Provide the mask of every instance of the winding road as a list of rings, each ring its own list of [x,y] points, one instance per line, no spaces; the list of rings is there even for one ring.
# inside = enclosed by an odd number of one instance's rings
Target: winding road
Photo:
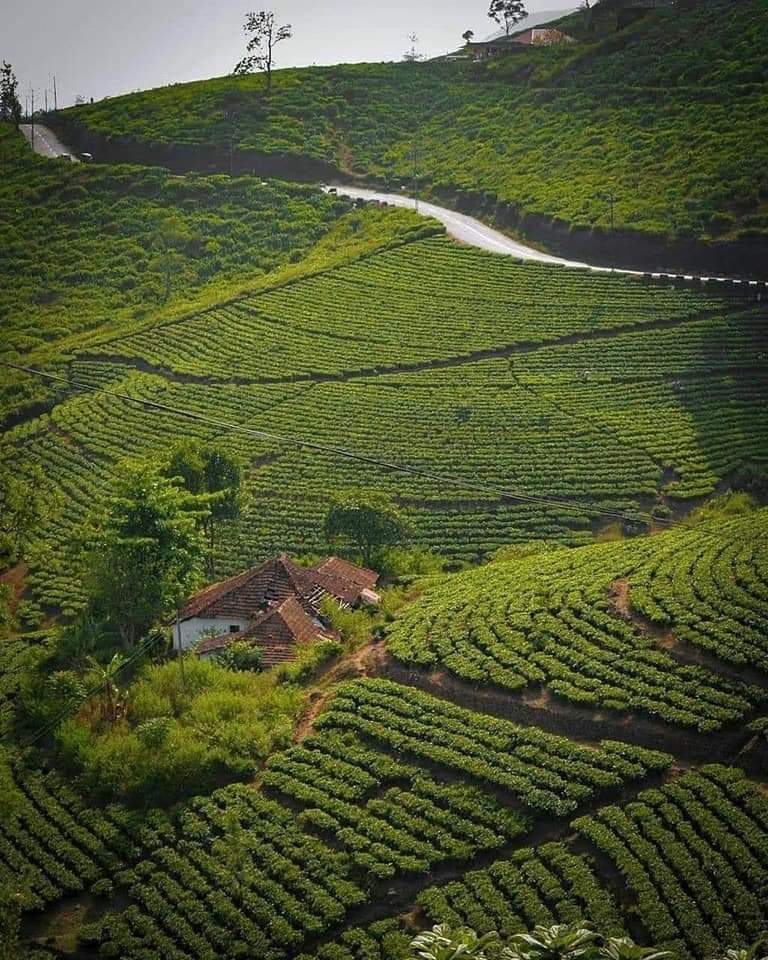
[[[448,235],[460,242],[492,252],[524,260],[602,272],[611,272],[634,275],[644,275],[643,271],[615,268],[566,259],[551,255],[521,243],[490,227],[473,217],[444,208],[430,202],[403,195],[343,184],[330,184],[323,186],[323,190],[353,199],[385,204],[417,210],[419,214],[436,219],[445,225]],[[50,158],[56,158],[66,154],[73,162],[78,162],[76,153],[66,147],[48,127],[36,123],[34,127],[34,143],[32,139],[32,128],[30,124],[21,124],[21,130],[37,154]],[[768,282],[741,280],[719,276],[699,276],[654,272],[650,276],[664,278],[681,278],[687,280],[712,280],[743,285],[761,289],[768,287]]]
[[[21,131],[36,153],[48,158],[58,158],[65,155],[69,157],[72,162],[79,162],[76,153],[67,148],[49,128],[40,124],[34,124],[34,142],[33,138],[33,126],[29,124],[20,124]]]
[[[437,219],[444,224],[449,235],[459,241],[488,251],[515,257],[519,259],[576,268],[641,276],[648,275],[655,277],[724,282],[759,288],[768,286],[762,281],[737,279],[720,276],[701,276],[642,271],[596,265],[557,257],[525,245],[486,225],[473,217],[450,210],[425,201],[400,194],[382,192],[370,189],[338,184],[323,186],[324,191],[355,199],[391,205],[416,210],[419,214]]]

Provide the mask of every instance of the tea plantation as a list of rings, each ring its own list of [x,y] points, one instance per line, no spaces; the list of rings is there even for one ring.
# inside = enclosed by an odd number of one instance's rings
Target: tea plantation
[[[510,936],[537,925],[590,921],[600,938],[628,936],[677,960],[758,960],[739,953],[768,929],[768,309],[763,288],[526,262],[451,242],[440,225],[409,210],[354,204],[310,184],[256,177],[257,154],[280,158],[291,171],[336,167],[348,177],[418,188],[509,223],[510,205],[570,234],[607,228],[606,189],[615,192],[616,233],[653,245],[674,236],[703,246],[765,243],[768,233],[765,124],[768,29],[764,0],[682,0],[617,29],[611,3],[592,4],[559,24],[579,42],[489,60],[331,66],[278,71],[269,97],[262,77],[228,77],[107,99],[64,111],[52,124],[185,167],[202,171],[37,158],[8,124],[0,124],[0,362],[0,481],[0,956],[21,960],[413,960],[412,937],[435,923]],[[205,580],[222,579],[284,552],[312,566],[332,551],[368,566],[367,545],[327,534],[330,504],[361,489],[397,519],[398,542],[374,553],[380,602],[354,610],[302,593],[297,602],[326,640],[265,640],[296,659],[268,670],[242,642],[211,659],[174,649],[173,614]],[[624,944],[612,960],[644,960],[645,950]],[[219,467],[229,481],[206,488]]]
[[[102,134],[176,145],[219,145],[223,158],[231,141],[244,150],[306,156],[410,186],[415,176],[426,186],[492,211],[494,201],[511,202],[523,213],[559,219],[576,231],[610,225],[608,204],[601,198],[609,187],[614,191],[616,225],[643,234],[736,239],[765,238],[768,158],[764,136],[767,30],[763,0],[704,0],[660,10],[616,33],[614,18],[593,12],[566,19],[561,26],[579,41],[574,46],[526,51],[486,65],[435,60],[422,64],[366,64],[279,71],[270,97],[265,97],[262,77],[226,77],[122,96],[65,111],[65,119]]]
[[[642,517],[653,509],[663,516],[745,471],[759,470],[766,460],[766,307],[758,302],[613,275],[528,263],[457,246],[441,236],[418,238],[430,225],[413,228],[410,214],[372,210],[353,214],[371,236],[369,251],[358,257],[323,252],[226,303],[84,332],[68,339],[55,367],[97,393],[61,387],[51,413],[28,419],[2,437],[3,456],[23,475],[29,463],[40,462],[65,507],[40,535],[55,549],[32,567],[30,582],[47,601],[69,609],[81,597],[76,568],[78,535],[122,458],[162,453],[178,437],[217,438],[252,465],[247,482],[253,497],[246,514],[227,533],[219,568],[233,572],[281,548],[300,553],[323,550],[322,519],[332,492],[359,486],[381,488],[399,501],[412,521],[414,542],[455,559],[475,560],[508,543],[542,538],[569,545],[585,543],[619,511]],[[311,452],[242,431],[240,427],[327,445]],[[344,457],[343,451],[424,471],[410,476]],[[188,416],[212,417],[226,426],[192,420]]]

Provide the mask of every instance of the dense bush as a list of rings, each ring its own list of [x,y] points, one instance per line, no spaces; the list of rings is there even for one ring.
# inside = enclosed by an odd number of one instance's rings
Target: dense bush
[[[186,656],[182,670],[179,662],[146,666],[131,688],[126,719],[109,725],[88,709],[64,723],[56,736],[64,756],[81,770],[84,781],[95,793],[126,798],[144,804],[166,803],[177,796],[213,787],[221,776],[242,777],[252,773],[271,751],[287,744],[303,698],[301,691],[291,686],[277,686],[273,677],[245,672],[239,674],[217,664]]]

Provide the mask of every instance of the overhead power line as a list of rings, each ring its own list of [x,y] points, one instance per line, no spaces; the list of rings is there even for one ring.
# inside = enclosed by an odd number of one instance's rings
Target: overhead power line
[[[84,692],[82,696],[75,698],[60,710],[22,744],[22,746],[30,747],[51,732],[68,716],[108,686],[112,679],[138,660],[163,638],[159,635],[147,637],[115,670],[111,677],[96,684]]]
[[[507,500],[534,504],[631,522],[654,523],[670,527],[681,526],[693,529],[694,525],[671,518],[656,517],[645,511],[630,514],[576,501],[528,494],[449,474],[439,473],[406,464],[396,463],[321,442],[294,437],[236,423],[156,401],[133,396],[22,365],[0,360],[0,365],[54,382],[65,384],[80,391],[104,395],[172,415],[276,443],[378,467],[387,470],[434,481],[440,484],[455,486],[467,491],[477,492]]]

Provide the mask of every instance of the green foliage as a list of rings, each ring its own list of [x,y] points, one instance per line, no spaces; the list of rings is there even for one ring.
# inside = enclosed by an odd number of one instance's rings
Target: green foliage
[[[115,339],[93,340],[70,368],[77,379],[134,398],[134,402],[103,395],[65,394],[50,414],[23,423],[0,441],[3,458],[19,478],[37,461],[44,467],[46,491],[61,491],[64,514],[42,532],[50,555],[32,565],[29,583],[44,602],[70,611],[82,597],[77,543],[90,510],[105,497],[117,464],[127,455],[164,457],[182,436],[222,448],[249,465],[243,486],[251,499],[239,520],[221,521],[216,559],[219,575],[234,573],[277,551],[324,553],[323,521],[332,497],[357,488],[379,489],[399,505],[412,527],[412,545],[470,563],[507,545],[539,539],[567,546],[588,543],[602,522],[591,508],[633,513],[653,502],[704,497],[744,465],[764,465],[768,422],[768,381],[753,364],[768,345],[764,308],[721,299],[708,292],[643,283],[635,279],[532,264],[456,246],[441,237],[404,243],[413,213],[367,209],[353,215],[360,228],[359,260],[345,255],[348,219],[326,236],[326,251],[274,284],[220,305]],[[407,476],[329,453],[303,451],[240,432],[223,435],[215,426],[142,406],[145,400],[281,435],[287,434],[468,481],[469,489],[425,476]],[[554,505],[517,501],[473,489],[478,480],[489,487],[559,500]],[[145,362],[166,375],[128,371]],[[469,409],[470,419],[456,420],[458,408]]]
[[[111,136],[122,135],[169,143],[228,144],[231,133],[230,102],[236,101],[237,147],[272,153],[301,154],[386,178],[395,186],[413,180],[412,144],[418,143],[420,177],[427,185],[492,210],[496,200],[513,203],[524,213],[557,218],[574,228],[609,227],[608,205],[598,197],[610,186],[616,194],[616,226],[641,233],[732,238],[747,230],[764,238],[768,159],[761,131],[765,127],[766,24],[762,0],[702,0],[696,4],[659,9],[618,34],[584,11],[561,25],[581,42],[563,47],[535,48],[482,64],[436,61],[420,64],[357,64],[277,71],[268,101],[260,79],[227,77],[126,95],[66,111],[77,123]]]
[[[348,649],[360,646],[370,638],[374,623],[374,617],[370,611],[364,608],[358,609],[347,609],[340,607],[337,601],[327,596],[322,602],[320,607],[323,618],[341,637]]]
[[[97,881],[113,876],[117,870],[138,856],[143,842],[150,837],[140,834],[141,818],[117,806],[90,807],[59,775],[28,769],[16,761],[13,767],[13,781],[16,794],[15,816],[0,818],[0,890],[19,896],[24,910],[39,910],[63,897],[80,894]]]
[[[260,762],[272,751],[289,743],[292,726],[302,702],[302,693],[295,688],[278,686],[271,676],[231,670],[214,662],[185,656],[182,670],[178,662],[145,666],[131,687],[125,719],[115,723],[104,723],[101,716],[92,712],[79,715],[63,724],[56,736],[64,756],[81,770],[83,779],[90,789],[106,797],[122,797],[143,805],[168,802],[182,795],[213,787],[221,776],[243,777],[254,773]]]
[[[222,446],[203,444],[193,439],[186,439],[176,444],[170,451],[166,472],[170,478],[179,477],[187,491],[193,495],[200,506],[200,523],[208,543],[207,570],[209,579],[215,579],[215,559],[216,535],[221,521],[238,519],[241,515],[245,504],[243,485],[243,465],[240,459],[232,455]]]
[[[317,640],[297,651],[296,659],[279,664],[273,671],[277,682],[287,684],[298,684],[306,682],[316,675],[320,668],[339,655],[344,651],[344,645],[337,640]]]
[[[392,501],[384,494],[374,491],[352,490],[334,499],[325,520],[324,531],[330,543],[342,542],[353,545],[362,555],[363,563],[370,567],[381,549],[401,542],[407,537],[409,530],[407,521]]]
[[[182,492],[176,484],[162,475],[160,466],[154,463],[125,461],[121,466],[102,517],[98,520],[88,558],[91,602],[126,644],[132,646],[154,623],[188,595],[199,580],[203,549],[196,527],[190,496]]]
[[[322,194],[313,186],[263,181],[254,177],[178,176],[159,168],[78,164],[33,156],[21,135],[0,121],[0,207],[4,210],[0,226],[0,319],[4,331],[0,353],[9,360],[59,360],[63,342],[86,331],[108,327],[115,335],[124,327],[174,309],[214,290],[219,301],[233,285],[253,284],[270,271],[302,257],[350,208],[348,202]],[[25,375],[4,373],[0,410],[21,408],[51,399],[52,390]]]
[[[56,512],[57,502],[45,489],[45,476],[39,465],[32,463],[25,477],[19,477],[10,470],[0,467],[0,557],[0,569],[26,558],[27,548],[39,528],[51,521]]]
[[[388,650],[401,660],[423,666],[442,665],[465,680],[517,690],[538,682],[573,703],[616,710],[638,710],[671,723],[711,731],[742,716],[765,697],[760,690],[725,681],[713,670],[682,666],[658,646],[654,636],[634,625],[611,600],[616,584],[629,580],[629,605],[654,623],[674,631],[674,636],[736,663],[768,665],[768,650],[759,628],[766,611],[763,586],[768,558],[764,533],[768,512],[764,510],[712,526],[703,524],[694,530],[678,529],[633,542],[598,544],[580,549],[538,552],[437,581],[389,629]]]
[[[263,665],[263,652],[260,646],[246,640],[230,642],[215,658],[219,664],[231,670],[241,672],[247,671],[259,673]]]
[[[747,943],[764,936],[764,915],[757,893],[766,881],[766,816],[768,808],[765,797],[736,769],[713,766],[690,772],[661,789],[646,791],[626,807],[606,806],[593,816],[573,822],[580,835],[613,861],[627,888],[635,896],[642,920],[654,941],[674,945],[678,952],[701,957],[722,956],[724,944]]]
[[[650,770],[667,768],[672,759],[667,755],[605,740],[596,748],[583,747],[568,740],[468,710],[416,690],[384,680],[372,679],[342,684],[328,710],[316,722],[317,729],[339,732],[352,731],[395,751],[434,762],[512,792],[530,809],[562,815],[572,811],[599,788],[611,787],[646,775]]]

